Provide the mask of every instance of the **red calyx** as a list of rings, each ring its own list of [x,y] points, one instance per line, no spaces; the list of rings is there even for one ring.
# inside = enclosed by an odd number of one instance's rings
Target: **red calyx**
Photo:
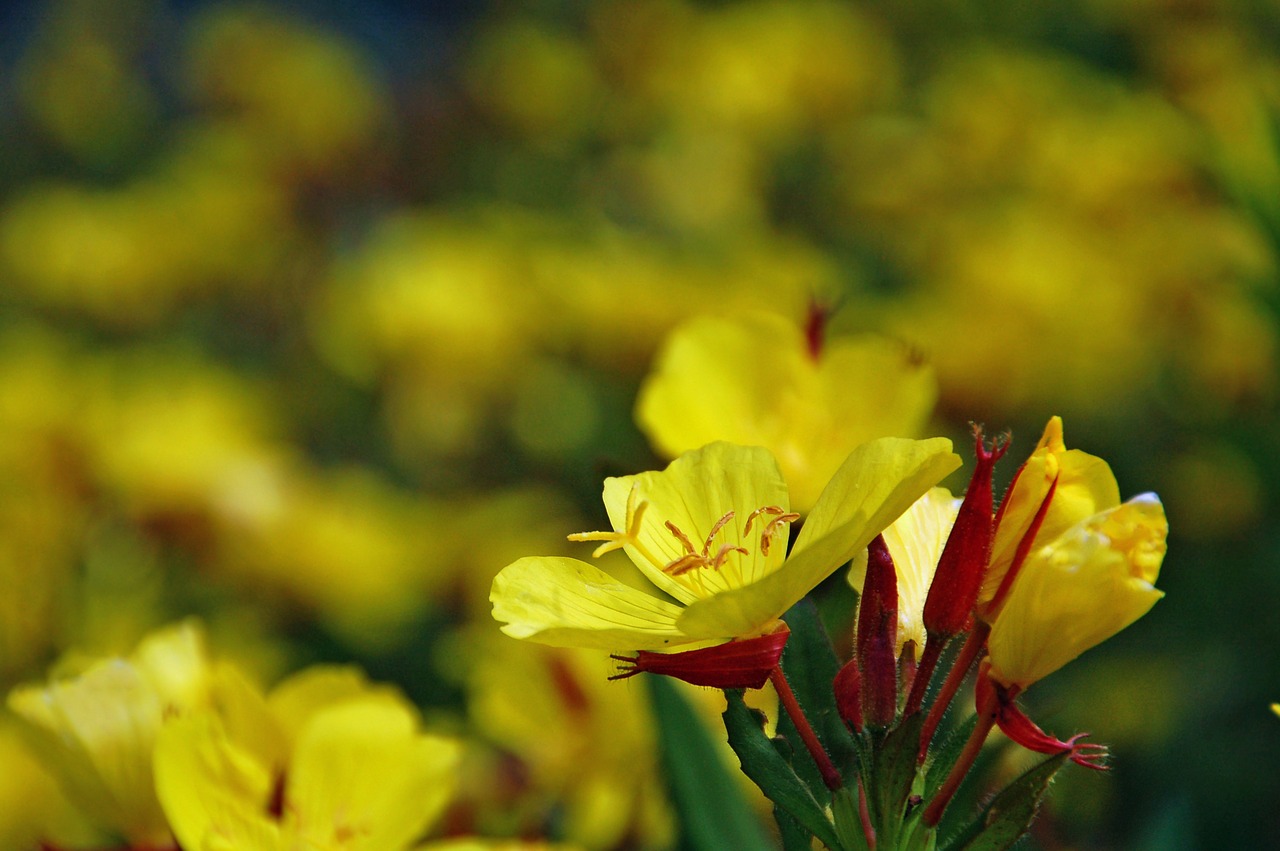
[[[771,634],[683,652],[665,653],[640,650],[632,657],[616,655],[610,657],[631,666],[608,678],[614,680],[625,679],[644,672],[674,677],[694,685],[716,688],[761,688],[778,665],[790,631],[784,626]]]
[[[967,629],[989,560],[993,534],[993,515],[992,476],[995,463],[1004,455],[1008,447],[1008,435],[997,436],[989,445],[984,442],[981,426],[974,425],[973,430],[975,441],[976,466],[956,519],[941,555],[923,610],[923,621],[931,641],[937,636],[945,639],[961,633]]]
[[[1084,733],[1078,734],[1064,741],[1054,737],[1037,726],[1015,703],[1016,689],[1007,689],[992,681],[987,675],[988,666],[984,664],[980,669],[977,682],[975,699],[978,706],[989,705],[993,702],[996,706],[996,723],[1004,734],[1019,745],[1035,752],[1047,754],[1067,754],[1071,761],[1081,766],[1101,771],[1109,770],[1106,761],[1109,754],[1106,745],[1081,741],[1090,734]]]

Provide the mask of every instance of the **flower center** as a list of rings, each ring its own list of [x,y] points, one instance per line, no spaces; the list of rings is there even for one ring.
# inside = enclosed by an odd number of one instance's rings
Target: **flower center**
[[[748,550],[740,546],[727,543],[721,546],[714,556],[709,554],[714,538],[735,517],[735,512],[729,511],[716,522],[707,537],[700,551],[696,551],[690,539],[672,521],[666,521],[664,525],[680,542],[685,550],[685,554],[665,565],[663,571],[673,576],[680,576],[692,570],[704,567],[710,567],[718,570],[729,553],[735,551],[745,555],[749,554]]]

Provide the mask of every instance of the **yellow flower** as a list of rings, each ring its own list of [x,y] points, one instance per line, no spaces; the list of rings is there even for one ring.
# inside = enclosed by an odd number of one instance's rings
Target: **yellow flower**
[[[491,595],[494,616],[508,635],[554,645],[657,650],[681,644],[759,636],[776,631],[779,616],[839,566],[861,550],[920,495],[960,464],[947,439],[916,441],[886,437],[861,446],[848,456],[810,513],[789,557],[787,524],[800,518],[790,507],[787,488],[776,461],[766,449],[718,442],[679,457],[664,471],[605,480],[603,497],[614,531],[577,534],[570,539],[601,542],[594,555],[622,548],[651,584],[645,591],[622,583],[595,566],[570,558],[533,557],[516,560],[495,578]]]
[[[191,621],[156,633],[144,640],[131,657],[97,661],[78,676],[40,686],[19,687],[10,694],[8,704],[22,722],[34,751],[55,775],[69,799],[100,827],[120,834],[134,845],[160,847],[172,839],[154,790],[152,760],[157,736],[165,724],[208,703],[210,672],[200,631]]]
[[[991,679],[1006,686],[1027,687],[1143,616],[1164,593],[1153,587],[1166,550],[1167,521],[1161,503],[1154,494],[1144,494],[1087,518],[1028,555],[1002,604],[988,639]]]
[[[761,314],[738,320],[702,316],[677,329],[667,341],[653,371],[641,389],[636,410],[637,421],[659,451],[671,457],[718,439],[766,447],[775,455],[790,488],[793,509],[808,510],[852,449],[869,440],[884,436],[912,436],[918,434],[933,409],[937,390],[932,368],[923,364],[903,345],[873,336],[827,340],[815,355],[800,328],[777,315]]]
[[[927,492],[882,533],[896,571],[898,614],[896,654],[900,656],[907,641],[914,642],[914,652],[917,660],[926,642],[926,632],[923,621],[924,606],[941,554],[956,518],[960,503],[947,489],[938,487]],[[865,577],[866,561],[858,558],[854,563],[848,576],[849,584],[861,594]]]
[[[219,710],[194,715],[165,727],[156,748],[156,790],[182,847],[204,851],[290,851],[303,848],[397,851],[413,845],[451,798],[460,746],[451,739],[421,733],[418,712],[392,688],[370,686],[357,671],[321,667],[300,673],[263,698],[230,667],[218,672]]]

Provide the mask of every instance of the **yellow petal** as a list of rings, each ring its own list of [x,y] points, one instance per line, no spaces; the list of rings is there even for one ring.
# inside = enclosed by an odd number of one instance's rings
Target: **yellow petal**
[[[1120,503],[1118,484],[1105,460],[1079,450],[1067,450],[1064,443],[1061,418],[1055,416],[1050,420],[1038,445],[1022,469],[1005,499],[993,541],[991,557],[978,600],[980,608],[993,599],[1011,564],[1016,551],[1056,478],[1057,482],[1049,508],[1032,544],[1033,550],[1055,539],[1078,522]]]
[[[636,410],[637,422],[660,452],[670,458],[717,440],[746,445],[767,445],[777,428],[771,429],[767,412],[777,407],[778,392],[801,367],[802,334],[796,326],[775,314],[758,314],[747,319],[733,320],[707,316],[694,319],[672,333],[657,358],[654,369],[639,391]]]
[[[158,631],[144,640],[130,657],[109,659],[95,663],[75,678],[53,682],[46,687],[17,688],[9,697],[10,708],[26,722],[25,731],[37,752],[55,774],[69,798],[101,826],[120,833],[137,844],[162,844],[168,840],[168,829],[154,791],[152,761],[156,735],[168,717],[187,711],[208,700],[208,667],[200,631],[193,621]]]
[[[871,336],[829,339],[818,358],[811,357],[804,334],[796,324],[772,313],[739,318],[699,317],[671,334],[638,397],[637,421],[659,451],[671,457],[715,440],[763,446],[775,454],[791,491],[792,508],[807,512],[852,448],[876,437],[916,435],[931,412],[938,392],[932,370],[897,342]]]
[[[356,700],[316,713],[300,734],[286,783],[285,823],[287,831],[321,846],[366,851],[402,851],[420,836],[450,800],[457,785],[456,769],[461,747],[451,739],[419,733],[416,712],[378,700]]]
[[[718,442],[680,456],[664,470],[605,480],[604,499],[610,520],[616,530],[626,530],[628,506],[646,505],[636,540],[625,548],[629,556],[655,585],[678,600],[687,603],[751,583],[780,568],[785,556],[787,528],[783,526],[771,541],[766,555],[760,537],[771,515],[763,515],[753,520],[750,532],[743,534],[749,517],[757,509],[771,507],[784,512],[789,508],[788,492],[776,461],[766,449]],[[725,554],[721,566],[694,568],[676,577],[663,569],[689,554],[689,550],[667,526],[668,522],[685,535],[696,553]],[[748,552],[744,554],[724,547],[740,547]]]
[[[793,551],[780,570],[751,585],[691,604],[677,622],[682,631],[694,639],[754,635],[792,606],[842,564],[848,561],[931,487],[961,464],[960,458],[951,451],[951,442],[943,437],[920,441],[883,437],[854,449],[825,490],[802,528]]]
[[[622,584],[592,565],[574,559],[554,557],[531,557],[519,560],[503,569],[494,580],[491,596],[494,618],[504,623],[502,630],[511,636],[559,646],[577,646],[603,649],[656,650],[687,640],[675,626],[681,607]]]
[[[939,559],[957,515],[960,501],[944,488],[932,488],[882,533],[896,570],[898,595],[898,628],[896,652],[900,655],[906,641],[914,641],[917,654],[925,647],[926,635],[922,619],[924,605]],[[850,584],[861,594],[866,568],[866,560],[856,560],[848,576]]]
[[[281,847],[278,825],[268,817],[268,804],[272,795],[275,779],[270,769],[231,741],[221,720],[210,711],[175,721],[167,726],[158,738],[155,755],[156,789],[166,815],[182,847],[192,849],[238,848],[247,851],[272,851]]]
[[[273,716],[283,734],[286,753],[292,752],[296,736],[317,712],[355,700],[377,699],[404,706],[408,705],[398,689],[393,686],[370,683],[363,671],[353,666],[316,665],[305,669],[291,676],[273,688],[267,702]]]
[[[992,678],[1007,685],[1027,685],[1041,679],[1144,615],[1164,593],[1153,587],[1166,548],[1167,524],[1161,503],[1149,493],[1085,520],[1028,557],[995,621],[988,641]]]

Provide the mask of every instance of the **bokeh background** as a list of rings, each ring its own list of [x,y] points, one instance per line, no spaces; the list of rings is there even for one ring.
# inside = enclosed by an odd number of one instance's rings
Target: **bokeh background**
[[[0,686],[38,679],[63,651],[124,652],[151,628],[196,614],[214,646],[269,680],[313,661],[351,661],[400,686],[435,722],[469,737],[470,796],[451,813],[460,830],[569,839],[589,848],[675,847],[683,840],[656,767],[643,689],[606,684],[603,654],[550,654],[501,637],[488,615],[488,581],[518,555],[567,552],[564,533],[601,526],[600,479],[661,464],[632,418],[636,392],[667,332],[695,316],[769,309],[801,323],[810,300],[837,306],[831,333],[880,332],[917,350],[935,369],[941,391],[932,431],[961,438],[971,420],[1014,432],[1014,457],[1029,451],[1050,414],[1065,416],[1068,443],[1110,459],[1125,495],[1158,490],[1171,518],[1163,601],[1139,624],[1034,689],[1030,711],[1056,733],[1088,728],[1117,753],[1111,773],[1064,772],[1027,848],[1179,849],[1280,847],[1280,661],[1280,421],[1276,420],[1280,241],[1280,8],[1263,0],[945,0],[938,2],[531,0],[359,4],[54,0],[6,5],[0,15]],[[0,837],[14,836],[57,798],[0,724]]]

